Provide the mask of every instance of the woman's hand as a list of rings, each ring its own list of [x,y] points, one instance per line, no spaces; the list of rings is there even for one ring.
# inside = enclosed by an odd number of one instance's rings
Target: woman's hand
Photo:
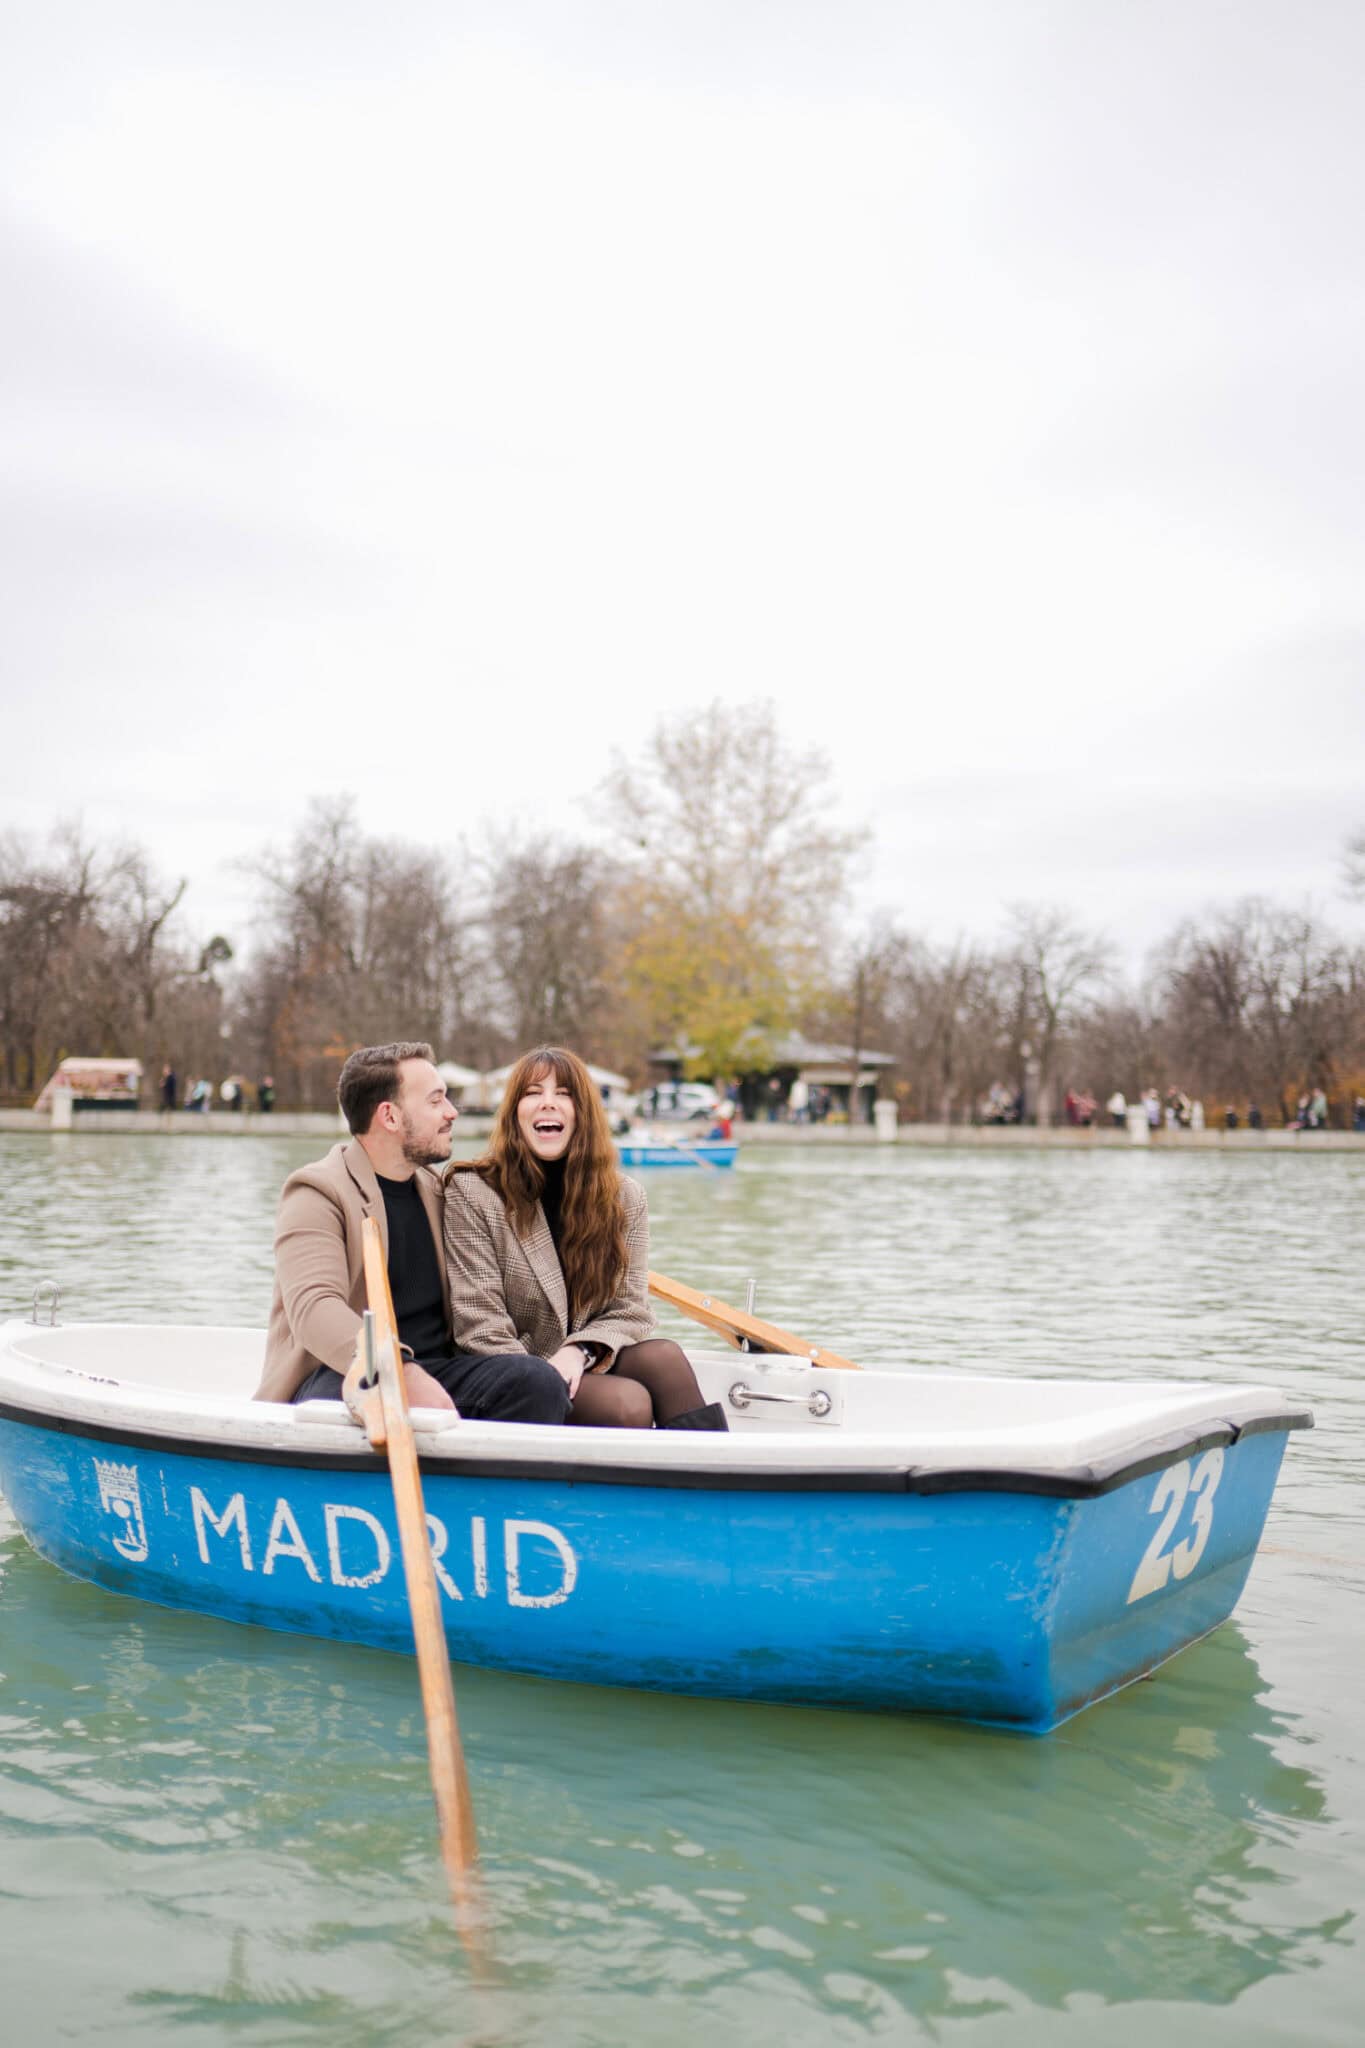
[[[586,1368],[583,1350],[578,1344],[570,1342],[562,1346],[549,1360],[564,1380],[571,1400],[575,1396]]]

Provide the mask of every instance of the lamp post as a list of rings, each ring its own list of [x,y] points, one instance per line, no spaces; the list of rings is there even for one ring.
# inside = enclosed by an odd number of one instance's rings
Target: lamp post
[[[1022,1040],[1019,1049],[1022,1064],[1023,1102],[1020,1118],[1021,1123],[1038,1123],[1042,1107],[1041,1098],[1041,1074],[1040,1065],[1030,1040]]]

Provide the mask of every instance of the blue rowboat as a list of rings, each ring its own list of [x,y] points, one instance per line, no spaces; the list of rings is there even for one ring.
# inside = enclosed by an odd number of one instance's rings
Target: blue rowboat
[[[729,1168],[734,1165],[738,1147],[734,1142],[700,1140],[690,1141],[681,1139],[670,1141],[623,1138],[616,1140],[622,1166],[629,1168],[658,1167],[705,1167]]]
[[[1236,1385],[1033,1380],[814,1368],[794,1359],[697,1354],[703,1393],[728,1404],[730,1435],[573,1429],[461,1421],[434,1410],[414,1413],[428,1518],[453,1657],[560,1679],[698,1694],[941,1714],[1042,1732],[1158,1665],[1231,1615],[1259,1540],[1289,1431],[1312,1422],[1272,1390]],[[387,1469],[337,1404],[252,1402],[264,1338],[254,1330],[12,1323],[0,1328],[0,1487],[33,1548],[70,1573],[120,1593],[234,1620],[407,1651],[413,1647]]]

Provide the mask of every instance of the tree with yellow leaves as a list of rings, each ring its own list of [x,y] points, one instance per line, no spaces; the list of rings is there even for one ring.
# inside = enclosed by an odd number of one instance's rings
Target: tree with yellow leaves
[[[623,977],[653,1041],[693,1047],[690,1070],[714,1076],[764,1065],[773,1038],[788,1029],[824,976],[835,919],[846,898],[849,864],[864,835],[842,828],[835,818],[827,763],[819,751],[797,752],[783,742],[771,702],[729,706],[718,702],[657,729],[636,761],[617,760],[605,790],[625,873],[620,920]]]

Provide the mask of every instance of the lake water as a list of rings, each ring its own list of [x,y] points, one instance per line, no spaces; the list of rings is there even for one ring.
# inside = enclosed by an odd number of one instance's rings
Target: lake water
[[[0,2028],[14,2043],[195,2044],[555,2043],[605,2048],[680,2043],[1229,2044],[1360,2041],[1365,1988],[1358,1916],[1365,1893],[1361,1592],[1365,1577],[1360,1256],[1365,1160],[1347,1156],[789,1149],[744,1156],[734,1174],[648,1174],[655,1267],[734,1299],[754,1273],[760,1312],[866,1362],[1007,1373],[1265,1380],[1315,1409],[1317,1430],[1291,1438],[1266,1537],[1236,1619],[1157,1674],[1040,1740],[926,1720],[671,1699],[456,1668],[457,1697],[478,1815],[494,1955],[489,1981],[475,1986],[451,1926],[437,1857],[415,1666],[410,1660],[161,1611],[69,1580],[31,1554],[0,1500]],[[107,1137],[0,1136],[0,1309],[24,1311],[39,1278],[61,1281],[64,1318],[263,1323],[270,1291],[273,1202],[286,1171],[320,1150],[317,1140]]]

